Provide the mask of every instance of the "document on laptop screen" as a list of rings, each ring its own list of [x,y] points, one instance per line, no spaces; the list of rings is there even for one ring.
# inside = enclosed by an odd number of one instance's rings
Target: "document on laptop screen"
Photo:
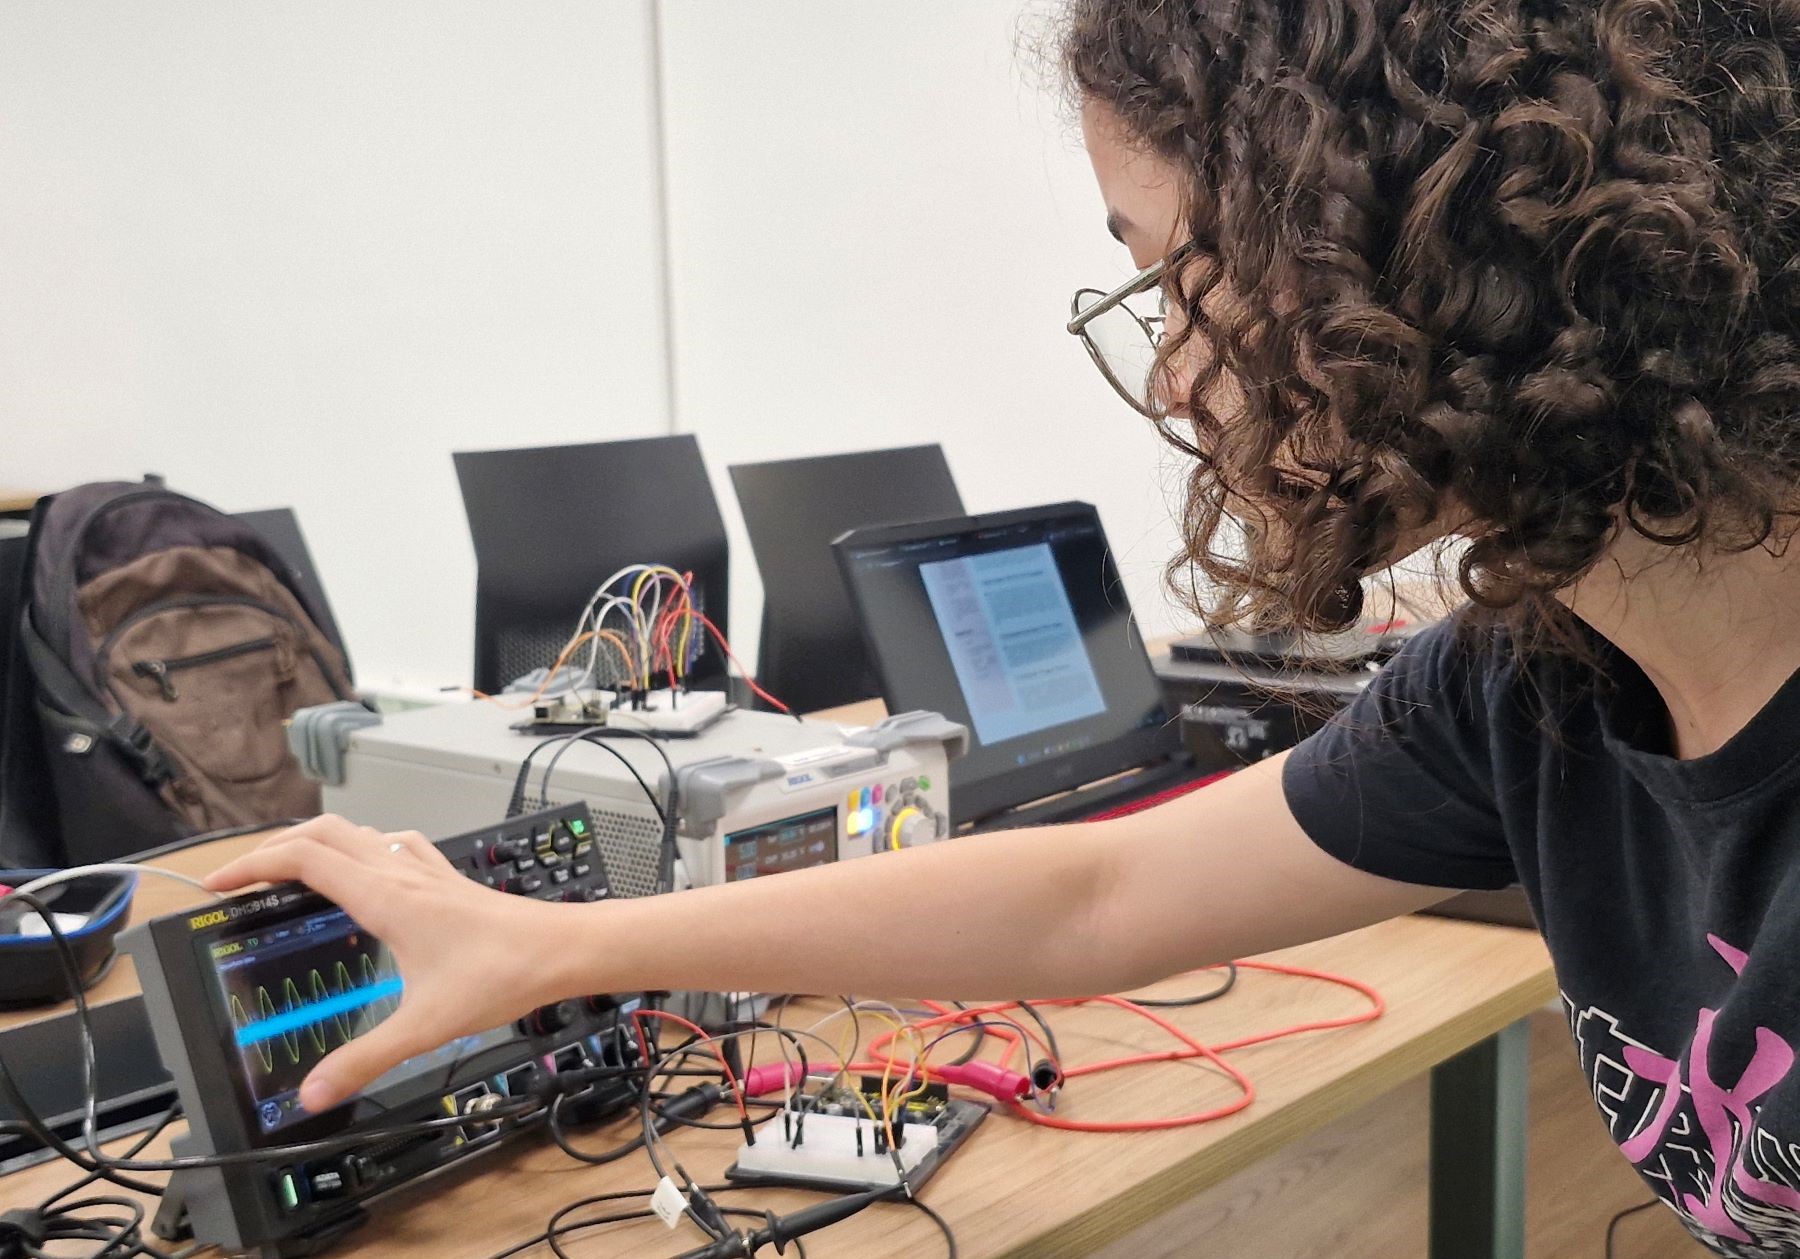
[[[1099,714],[1106,706],[1050,544],[1039,544],[924,564],[919,570],[981,744],[992,744]]]

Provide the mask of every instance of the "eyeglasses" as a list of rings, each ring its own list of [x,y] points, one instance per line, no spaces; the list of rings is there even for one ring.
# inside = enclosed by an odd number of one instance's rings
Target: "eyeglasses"
[[[1109,293],[1089,288],[1079,289],[1072,300],[1068,332],[1079,337],[1094,362],[1113,389],[1140,414],[1152,419],[1161,418],[1166,408],[1153,396],[1152,381],[1166,313],[1166,293],[1160,286],[1168,271],[1186,258],[1194,250],[1191,243],[1185,244]],[[1128,302],[1155,289],[1155,313],[1139,313]]]

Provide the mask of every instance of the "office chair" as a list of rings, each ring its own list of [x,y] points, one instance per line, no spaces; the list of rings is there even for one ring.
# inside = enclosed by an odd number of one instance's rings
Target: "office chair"
[[[30,540],[23,535],[0,538],[0,867],[26,867],[61,864],[57,859],[62,849],[53,793],[29,674],[19,651],[15,650],[19,620],[23,611],[20,599]]]
[[[832,540],[850,529],[964,515],[964,506],[940,445],[928,445],[737,465],[729,468],[765,590],[757,678],[764,688],[797,711],[812,711],[875,697],[881,691],[865,649],[860,628],[831,551]]]
[[[720,631],[728,633],[728,546],[724,526],[695,437],[686,435],[555,447],[460,453],[453,455],[477,560],[474,686],[492,694],[517,677],[552,664],[598,585],[621,567],[652,561],[692,574],[697,604]],[[726,689],[728,673],[722,652],[708,648],[689,673],[690,682],[704,689]]]

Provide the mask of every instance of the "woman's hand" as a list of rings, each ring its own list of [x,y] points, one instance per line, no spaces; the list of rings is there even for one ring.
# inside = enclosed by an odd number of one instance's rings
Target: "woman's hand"
[[[559,907],[486,889],[459,873],[425,837],[415,832],[387,834],[325,815],[279,834],[206,878],[207,887],[225,893],[259,882],[300,881],[335,902],[390,950],[405,984],[401,1004],[389,1018],[324,1058],[305,1079],[298,1096],[302,1106],[316,1113],[338,1104],[399,1063],[457,1038],[500,1026],[558,998],[546,961]]]

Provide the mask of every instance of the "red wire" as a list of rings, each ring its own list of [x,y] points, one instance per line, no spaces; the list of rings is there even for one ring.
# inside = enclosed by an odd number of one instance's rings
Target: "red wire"
[[[1204,1111],[1157,1119],[1117,1121],[1075,1120],[1044,1114],[1013,1099],[1007,1103],[1017,1116],[1039,1126],[1071,1131],[1116,1133],[1168,1129],[1213,1121],[1241,1111],[1256,1099],[1255,1086],[1245,1073],[1223,1057],[1225,1053],[1297,1035],[1367,1023],[1382,1016],[1388,1007],[1377,990],[1361,981],[1326,972],[1271,962],[1239,961],[1239,968],[1316,980],[1349,988],[1369,1000],[1370,1009],[1336,1019],[1315,1020],[1210,1046],[1198,1040],[1155,1011],[1117,996],[1054,999],[1032,1002],[1039,1007],[1076,1007],[1095,1003],[1111,1005],[1147,1020],[1180,1042],[1180,1047],[1071,1066],[1057,1064],[1064,1081],[1145,1064],[1201,1059],[1221,1070],[1241,1091],[1235,1100]],[[938,1016],[909,1025],[917,1030],[1002,1015],[1016,1008],[1011,1002],[951,1010],[931,1001],[923,1003]],[[882,1070],[892,1061],[885,1050],[900,1033],[890,1031],[870,1042],[870,1054],[876,1061],[847,1068],[853,1070]],[[1024,1044],[1024,1038],[1007,1028],[988,1028],[988,1033],[1006,1045],[998,1064],[1008,1066]],[[921,1074],[930,1079],[929,1067],[921,1067]]]
[[[632,1019],[638,1031],[644,1061],[647,1065],[651,1060],[649,1038],[641,1022],[642,1018],[651,1017],[658,1018],[674,1023],[703,1040],[711,1039],[707,1033],[694,1023],[682,1017],[665,1011],[641,1009],[633,1012]],[[741,1116],[747,1121],[749,1117],[743,1086],[733,1071],[721,1045],[715,1041],[711,1047],[720,1064],[723,1074],[731,1085]]]
[[[730,662],[738,668],[740,674],[753,693],[784,714],[793,715],[791,708],[770,694],[757,684],[753,676],[736,657],[725,637],[705,614],[696,610],[694,614],[705,628],[711,633]]]
[[[657,626],[656,634],[662,657],[667,662],[670,679],[670,689],[674,690],[676,683],[675,673],[677,664],[672,643],[673,630],[683,614],[695,612],[690,591],[693,575],[690,571],[682,574],[681,581],[678,585],[679,603],[664,610]]]

